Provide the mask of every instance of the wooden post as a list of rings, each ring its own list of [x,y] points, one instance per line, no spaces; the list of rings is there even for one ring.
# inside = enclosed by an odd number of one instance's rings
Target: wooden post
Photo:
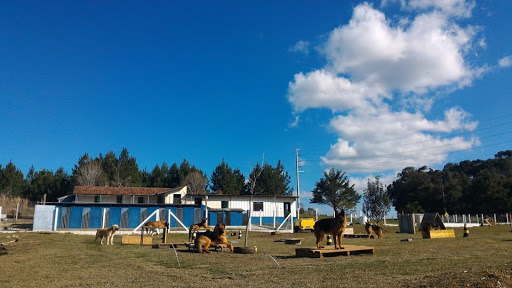
[[[495,212],[494,214],[494,220],[495,226],[497,224],[497,220]]]
[[[15,220],[18,220],[19,208],[19,204],[21,203],[17,202],[16,211]]]
[[[144,226],[142,226],[141,229],[141,235],[140,244],[142,247],[143,243],[143,238],[144,230]]]

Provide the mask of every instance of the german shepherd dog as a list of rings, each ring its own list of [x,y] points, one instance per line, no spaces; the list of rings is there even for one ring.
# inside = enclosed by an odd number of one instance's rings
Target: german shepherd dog
[[[216,246],[220,244],[224,244],[229,247],[232,253],[233,251],[233,245],[227,241],[225,229],[225,223],[220,223],[215,226],[213,231],[208,230],[205,232],[199,233],[198,237],[195,239],[194,244],[196,248],[198,253],[204,252],[209,253],[208,249],[211,245]]]
[[[190,226],[189,231],[189,243],[191,240],[191,236],[194,230],[196,233],[200,228],[209,229],[209,227],[207,223],[207,218],[202,218],[202,221],[199,223],[194,224]]]
[[[151,235],[152,236],[156,233],[158,236],[159,234],[157,227],[158,228],[169,228],[169,222],[165,221],[149,221],[143,226],[147,226],[146,231],[146,233]]]
[[[103,245],[103,240],[106,239],[106,245],[113,245],[113,240],[114,234],[118,229],[119,231],[119,226],[114,224],[112,227],[108,228],[101,228],[97,229],[96,236],[96,237],[94,241],[95,243],[98,238],[102,239],[100,241],[101,245]]]
[[[365,229],[367,233],[369,238],[373,236],[373,238],[383,239],[383,236],[384,230],[380,227],[376,225],[372,225],[369,221],[365,224]]]
[[[314,226],[314,233],[316,238],[316,242],[317,248],[325,248],[320,244],[326,234],[333,236],[335,245],[335,249],[342,249],[341,244],[342,235],[346,227],[347,222],[344,210],[343,209],[338,213],[335,209],[335,218],[330,218],[322,219],[317,221]]]

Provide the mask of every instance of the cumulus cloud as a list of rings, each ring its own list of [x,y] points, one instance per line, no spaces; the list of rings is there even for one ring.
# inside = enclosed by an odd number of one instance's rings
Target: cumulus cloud
[[[500,67],[504,67],[504,68],[512,66],[512,56],[507,56],[505,57],[501,59],[500,59],[498,63]]]
[[[309,54],[309,42],[307,41],[300,40],[293,45],[295,46],[290,47],[289,50],[291,52],[307,54]]]
[[[469,17],[475,5],[474,1],[450,0],[414,0],[401,2],[407,11],[414,10],[412,17],[405,17],[393,22],[389,21],[383,13],[367,3],[356,6],[349,22],[331,31],[320,49],[328,63],[320,69],[295,74],[288,88],[288,98],[296,115],[308,109],[326,108],[333,111],[334,115],[330,122],[331,132],[338,134],[338,140],[321,159],[328,167],[339,167],[350,172],[372,172],[404,168],[408,166],[441,164],[450,152],[467,149],[479,144],[478,139],[468,139],[458,136],[449,137],[448,133],[474,130],[477,125],[464,110],[458,107],[447,108],[442,119],[428,120],[426,115],[435,99],[433,95],[442,91],[446,93],[472,84],[473,80],[487,72],[487,66],[477,67],[467,62],[467,53],[478,47],[482,48],[482,38],[478,36],[479,29],[473,26],[462,27],[455,20]],[[499,61],[502,66],[511,65],[511,59]]]

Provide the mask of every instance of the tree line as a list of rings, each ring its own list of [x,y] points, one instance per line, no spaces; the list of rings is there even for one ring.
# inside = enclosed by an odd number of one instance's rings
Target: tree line
[[[241,195],[248,194],[252,191],[255,195],[291,195],[293,190],[290,186],[291,179],[279,160],[275,166],[266,163],[262,165],[257,163],[249,176],[259,175],[246,180],[239,168],[233,168],[223,160],[214,170],[209,179],[205,172],[190,163],[185,159],[179,165],[175,163],[169,166],[166,162],[157,165],[150,171],[139,169],[136,158],[130,155],[127,149],[123,148],[118,157],[113,151],[93,157],[86,153],[82,156],[74,166],[70,175],[62,167],[54,171],[43,169],[38,171],[32,166],[26,175],[11,162],[3,167],[0,163],[0,194],[12,197],[20,197],[35,201],[40,201],[45,193],[47,202],[56,202],[58,198],[72,193],[74,186],[104,186],[127,187],[154,187],[173,188],[187,185],[190,193],[197,194],[210,194]]]
[[[495,158],[486,160],[463,161],[459,163],[447,163],[442,170],[437,170],[424,166],[419,168],[407,167],[397,174],[397,179],[385,188],[378,176],[371,182],[368,178],[367,187],[362,195],[363,201],[362,210],[371,219],[378,222],[382,220],[392,205],[398,213],[414,213],[437,212],[443,214],[462,214],[466,213],[475,214],[495,212],[496,213],[504,213],[512,211],[512,149],[495,153]],[[334,169],[323,172],[323,177],[317,182],[310,202],[329,205],[334,209],[344,209],[349,211],[355,207],[361,198],[350,184],[345,173]]]
[[[512,210],[512,150],[495,153],[495,158],[486,160],[462,161],[457,164],[451,163],[446,164],[442,170],[429,169],[425,166],[419,168],[409,167],[405,168],[397,175],[398,179],[387,187],[387,192],[392,200],[392,204],[399,213],[434,212],[453,214],[466,213],[505,213]]]

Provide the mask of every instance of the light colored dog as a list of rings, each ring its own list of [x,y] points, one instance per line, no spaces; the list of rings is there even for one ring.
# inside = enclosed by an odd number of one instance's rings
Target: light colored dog
[[[102,239],[100,241],[101,245],[103,245],[103,240],[106,239],[106,245],[113,245],[113,240],[114,234],[118,229],[119,231],[119,226],[115,224],[112,227],[108,228],[101,228],[97,229],[95,241],[94,241],[95,243],[98,238]]]
[[[159,235],[158,229],[169,228],[169,222],[163,221],[149,221],[143,226],[146,226],[146,233],[152,236],[156,233],[156,235]]]

